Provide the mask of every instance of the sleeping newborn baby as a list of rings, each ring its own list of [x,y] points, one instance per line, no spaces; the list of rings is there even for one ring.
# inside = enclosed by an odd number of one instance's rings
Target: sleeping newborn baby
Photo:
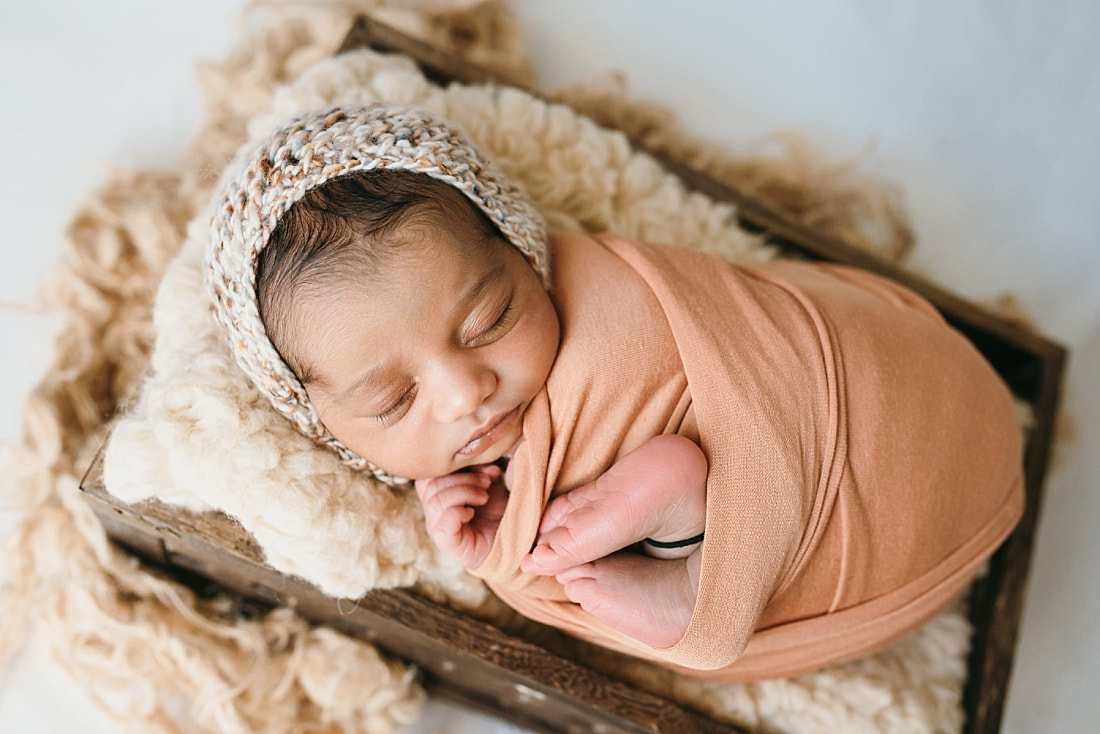
[[[690,672],[733,680],[791,675],[874,651],[914,629],[953,601],[1016,523],[1024,508],[1020,440],[1009,393],[982,357],[917,294],[868,273],[833,265],[783,262],[760,268],[743,268],[685,248],[635,243],[613,235],[545,234],[535,208],[451,125],[416,109],[379,105],[328,109],[291,121],[261,146],[227,185],[214,215],[207,281],[216,314],[245,373],[302,432],[338,452],[348,463],[395,484],[414,480],[431,537],[519,612],[588,640]]]

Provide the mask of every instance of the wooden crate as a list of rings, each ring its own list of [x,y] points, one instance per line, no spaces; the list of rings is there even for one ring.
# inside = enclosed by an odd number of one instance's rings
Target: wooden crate
[[[371,592],[350,610],[303,581],[278,573],[263,563],[261,550],[239,524],[219,513],[196,515],[151,500],[130,506],[109,495],[103,483],[101,456],[95,459],[81,486],[112,539],[181,578],[203,577],[232,592],[262,603],[293,606],[303,617],[365,640],[420,667],[427,689],[494,712],[532,730],[552,732],[690,732],[699,734],[740,731],[502,631],[404,590]],[[689,188],[737,205],[741,219],[790,250],[810,258],[847,263],[885,275],[923,294],[982,351],[1017,395],[1031,406],[1035,417],[1025,450],[1027,506],[1019,526],[992,558],[988,574],[971,587],[970,617],[975,629],[964,696],[967,734],[986,734],[1000,729],[1056,418],[1066,352],[1060,345],[957,297],[860,249],[820,236],[764,204],[664,156],[654,154],[669,170],[679,175]],[[363,19],[350,31],[342,50],[368,46],[411,56],[434,82],[510,82],[376,22]]]

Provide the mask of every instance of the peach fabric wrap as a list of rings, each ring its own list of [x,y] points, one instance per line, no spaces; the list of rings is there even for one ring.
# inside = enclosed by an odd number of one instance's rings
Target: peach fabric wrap
[[[562,323],[561,349],[546,385],[524,415],[524,438],[512,460],[510,498],[489,559],[474,572],[518,612],[593,642],[705,677],[741,680],[788,676],[869,653],[914,629],[960,595],[975,572],[1013,528],[1023,511],[1021,439],[1008,391],[977,351],[920,297],[889,281],[852,268],[785,261],[761,268],[738,267],[686,248],[636,244],[614,236],[555,235],[551,239],[553,295]],[[554,578],[525,576],[517,568],[532,547],[543,509],[551,497],[591,481],[648,438],[673,431],[698,441],[709,461],[706,529],[698,599],[689,628],[678,644],[662,650],[634,641],[568,602]]]

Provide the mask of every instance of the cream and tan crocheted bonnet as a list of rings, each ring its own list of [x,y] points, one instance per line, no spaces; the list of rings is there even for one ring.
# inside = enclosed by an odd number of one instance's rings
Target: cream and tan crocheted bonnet
[[[263,395],[304,435],[335,450],[346,465],[370,472],[389,484],[403,481],[388,475],[338,441],[325,429],[303,386],[270,342],[260,316],[256,291],[257,259],[280,219],[306,192],[339,176],[385,168],[423,173],[457,188],[494,222],[504,237],[522,253],[546,284],[549,270],[544,222],[531,202],[454,125],[421,110],[402,106],[378,104],[352,107],[336,107],[300,116],[282,127],[257,148],[239,154],[214,205],[205,271],[205,287],[213,302],[213,313],[237,362]]]

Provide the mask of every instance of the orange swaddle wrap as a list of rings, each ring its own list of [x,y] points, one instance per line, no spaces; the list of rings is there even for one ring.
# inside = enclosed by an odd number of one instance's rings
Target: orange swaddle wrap
[[[506,603],[528,616],[604,646],[703,676],[739,680],[789,676],[871,652],[916,628],[954,600],[1019,519],[1024,504],[1020,435],[1008,391],[980,354],[918,295],[876,276],[840,266],[787,262],[756,268],[738,267],[686,248],[635,244],[614,236],[552,236],[552,292],[562,325],[561,348],[546,385],[524,415],[524,438],[512,458],[510,496],[490,557],[475,571]],[[566,599],[555,578],[522,575],[518,563],[534,544],[543,510],[551,497],[593,480],[645,440],[661,433],[680,433],[698,442],[708,459],[706,532],[698,597],[690,626],[677,645],[656,649],[617,632]]]

